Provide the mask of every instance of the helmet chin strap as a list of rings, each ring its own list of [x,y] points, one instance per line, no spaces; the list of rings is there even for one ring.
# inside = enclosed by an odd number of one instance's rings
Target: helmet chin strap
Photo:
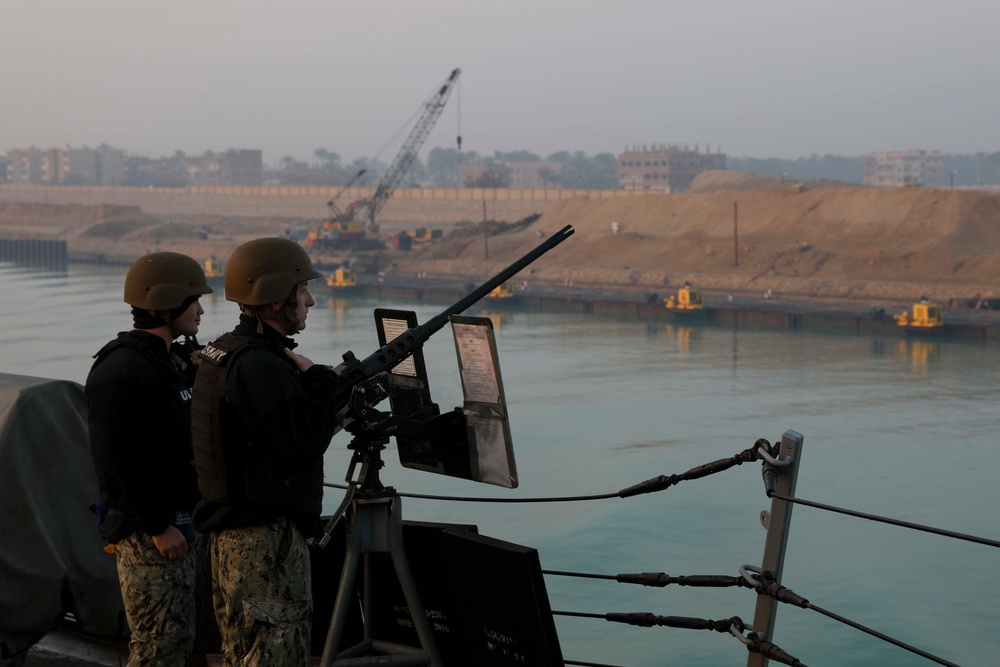
[[[289,301],[278,313],[278,319],[286,321],[290,324],[289,336],[299,333],[301,330],[300,326],[301,322],[297,319],[297,302]]]
[[[273,311],[262,309],[253,309],[241,304],[242,312],[247,316],[256,318],[258,322],[257,327],[257,334],[263,334],[263,320],[271,320],[277,322],[285,323],[289,325],[289,330],[286,335],[290,336],[300,332],[300,322],[297,317],[297,301],[290,299],[277,311]]]

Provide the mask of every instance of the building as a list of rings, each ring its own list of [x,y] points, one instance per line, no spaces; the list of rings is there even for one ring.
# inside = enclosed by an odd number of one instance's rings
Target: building
[[[44,185],[123,185],[126,175],[125,156],[123,151],[103,145],[97,149],[84,148],[76,149],[72,148],[44,149],[31,148],[9,150],[7,158],[7,179],[13,183]]]
[[[201,156],[184,158],[184,167],[189,183],[193,185],[219,185],[223,184],[244,185],[260,185],[263,180],[262,150],[229,150],[223,153],[207,153]]]
[[[499,161],[486,162],[463,163],[459,165],[459,181],[462,187],[477,187],[508,188],[510,181],[510,173],[506,162]]]
[[[128,174],[127,159],[125,152],[106,145],[102,145],[95,149],[97,161],[96,177],[95,181],[97,185],[112,186],[120,186],[124,184]]]
[[[45,184],[53,182],[47,179],[54,178],[55,170],[55,159],[54,150],[45,150],[32,147],[25,149],[12,149],[7,152],[8,162],[8,181],[17,184]]]
[[[103,144],[96,149],[86,148],[79,149],[69,148],[56,149],[57,165],[56,183],[70,185],[88,185],[119,186],[124,184],[127,174],[125,152]]]
[[[96,152],[90,149],[78,149],[63,148],[56,149],[57,163],[55,181],[57,183],[71,185],[97,185],[98,169],[98,161]]]
[[[223,160],[223,172],[226,184],[245,185],[260,185],[263,181],[263,168],[262,151],[258,149],[229,150],[222,154]]]
[[[702,172],[710,170],[722,170],[726,168],[726,156],[720,152],[712,153],[701,153],[696,143],[692,151],[688,146],[654,144],[631,147],[618,156],[619,186],[626,189],[656,189],[675,193],[687,191],[695,177]]]
[[[493,161],[485,162],[463,163],[459,165],[459,181],[463,187],[499,187],[515,189],[533,189],[558,188],[562,170],[561,163],[544,161],[518,162]]]
[[[900,152],[875,152],[864,158],[863,183],[868,186],[888,187],[919,186],[933,188],[945,187],[946,175],[943,155],[937,151],[911,150]]]
[[[513,189],[534,189],[559,188],[559,179],[562,173],[562,166],[559,162],[539,161],[537,162],[506,162],[509,176],[509,187]]]
[[[188,184],[183,155],[178,153],[171,157],[165,158],[151,158],[143,156],[131,155],[126,160],[127,175],[125,185],[133,187],[160,187],[177,188],[184,187]]]

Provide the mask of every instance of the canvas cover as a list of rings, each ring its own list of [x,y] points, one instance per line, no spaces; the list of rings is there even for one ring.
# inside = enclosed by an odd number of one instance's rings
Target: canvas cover
[[[0,644],[0,648],[14,655],[46,635],[70,611],[75,617],[79,631],[111,636],[117,635],[122,604],[117,579],[115,557],[105,552],[90,506],[98,499],[98,486],[89,449],[84,388],[74,382],[0,373]]]

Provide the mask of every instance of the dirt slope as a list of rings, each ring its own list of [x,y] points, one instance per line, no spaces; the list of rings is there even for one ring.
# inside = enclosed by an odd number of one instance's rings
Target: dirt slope
[[[40,204],[15,202],[0,202],[0,237],[66,239],[70,255],[81,256],[101,256],[117,260],[130,261],[148,252],[167,250],[188,254],[202,262],[212,256],[225,257],[240,243],[257,237],[281,235],[292,222],[284,218],[241,218],[210,215],[165,220],[149,215],[138,206],[101,205],[97,206]],[[200,230],[209,232],[204,239],[196,234]]]
[[[483,240],[481,235],[455,237],[421,255],[427,272],[449,272],[439,259],[460,259],[452,270],[488,272],[538,244],[540,234],[551,233],[568,224],[575,228],[574,236],[534,264],[533,280],[557,282],[571,280],[663,288],[689,280],[707,289],[780,292],[813,296],[911,299],[925,292],[936,298],[995,296],[1000,285],[1000,196],[968,191],[845,187],[831,188],[794,187],[597,200],[579,198],[562,203],[525,228]],[[420,263],[400,265],[401,269],[412,269]],[[612,222],[618,222],[619,232],[613,233]]]
[[[795,183],[788,187],[753,188],[776,179],[749,174],[713,172],[698,177],[705,192],[609,199],[575,198],[552,207],[534,222],[485,238],[481,228],[452,230],[443,241],[410,253],[386,253],[366,257],[355,266],[382,268],[399,275],[426,275],[468,279],[489,277],[539,243],[540,238],[571,224],[575,234],[516,278],[534,284],[625,287],[665,294],[687,279],[707,291],[762,293],[766,290],[792,298],[862,299],[907,302],[924,294],[938,300],[1000,297],[1000,195],[974,191],[843,187],[815,187],[815,183]],[[158,248],[183,252],[202,260],[214,255],[223,260],[237,244],[254,237],[282,234],[289,220],[277,218],[223,218],[218,216],[166,221],[151,217],[135,206],[51,206],[0,202],[0,236],[14,237],[68,238],[71,252],[133,258]],[[203,241],[195,232],[202,228],[211,231]]]

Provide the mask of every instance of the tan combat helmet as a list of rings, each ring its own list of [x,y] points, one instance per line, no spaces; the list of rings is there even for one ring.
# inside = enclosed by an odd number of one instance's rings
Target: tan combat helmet
[[[124,289],[124,301],[132,306],[152,312],[171,311],[181,306],[188,298],[214,292],[208,285],[202,267],[191,257],[178,253],[165,251],[148,254],[135,261],[127,273]]]
[[[235,249],[225,265],[225,298],[247,307],[287,301],[298,283],[321,277],[313,267],[307,252],[297,242],[285,238],[276,237],[256,239],[242,244]]]

